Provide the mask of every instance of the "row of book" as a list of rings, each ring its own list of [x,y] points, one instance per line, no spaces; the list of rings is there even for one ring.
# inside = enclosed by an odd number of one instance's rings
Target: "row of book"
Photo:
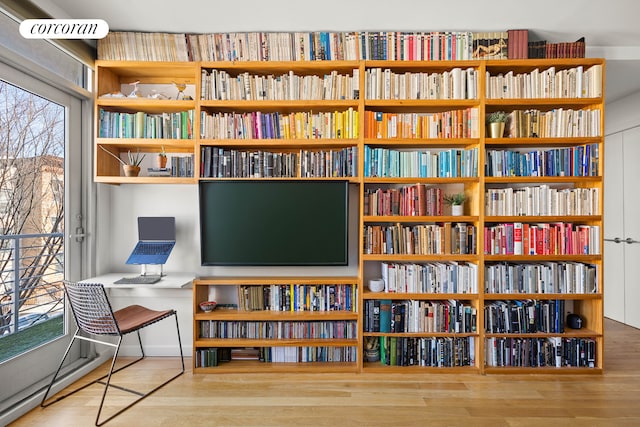
[[[597,348],[595,338],[580,338],[558,337],[538,338],[490,337],[485,340],[485,360],[486,366],[493,367],[583,367],[594,368],[596,363]]]
[[[363,322],[364,332],[399,333],[474,333],[477,328],[477,311],[475,307],[458,300],[436,301],[424,301],[410,300],[398,301],[386,300],[366,300],[363,315]]]
[[[537,186],[530,186],[518,188],[509,187],[505,188],[488,188],[485,194],[485,216],[557,216],[600,215],[600,189],[596,187],[590,188],[555,188],[545,184]]]
[[[357,339],[358,334],[356,321],[343,321],[339,320],[331,321],[230,321],[204,320],[199,322],[199,338],[264,339]]]
[[[405,337],[381,336],[379,342],[380,364],[388,366],[414,366],[443,368],[448,367],[454,367],[475,366],[475,337],[471,336],[465,337]]]
[[[214,367],[221,363],[242,360],[253,360],[257,361],[262,359],[262,349],[255,347],[234,348],[230,347],[224,347],[220,348],[200,348],[195,351],[195,368],[206,367]]]
[[[365,110],[365,137],[381,139],[428,139],[479,138],[479,113],[477,108],[470,108],[440,112],[429,112],[397,113]]]
[[[558,108],[547,111],[542,111],[534,109],[526,110],[517,110],[511,111],[508,115],[506,130],[508,137],[513,138],[534,138],[538,137],[542,138],[579,137],[596,137],[600,136],[600,127],[601,113],[599,109],[591,109],[577,110]]]
[[[326,363],[353,363],[358,361],[357,347],[304,346],[296,347],[281,347],[265,347],[261,348],[260,360],[264,362],[273,363],[311,363],[315,362]]]
[[[548,42],[544,44],[545,58],[584,58],[585,56],[586,45],[584,37],[583,37],[573,42],[562,42],[552,43]]]
[[[293,112],[289,113],[273,112],[212,112],[202,111],[200,119],[201,137],[205,139],[352,139],[358,138],[358,111],[350,106],[347,110],[330,112]]]
[[[358,357],[356,347],[302,346],[298,347],[267,347],[245,348],[200,348],[195,351],[195,368],[218,366],[221,363],[243,360],[250,360],[271,363],[281,363],[292,362],[296,363],[317,362],[327,363],[328,362],[356,362]]]
[[[444,199],[444,191],[441,187],[427,186],[418,182],[418,184],[396,188],[365,188],[363,199],[364,203],[363,212],[365,216],[438,216],[443,215]]]
[[[496,301],[488,302],[484,307],[484,325],[486,333],[511,333],[515,334],[532,333],[564,333],[565,329],[564,321],[565,317],[565,300],[557,299],[555,300],[518,300]]]
[[[414,263],[397,263],[384,262],[380,263],[381,271],[381,277],[384,282],[384,293],[445,293],[476,294],[478,290],[478,265],[473,263],[451,262],[439,262],[418,264]]]
[[[238,305],[240,310],[265,310],[283,312],[303,312],[348,311],[357,312],[358,303],[358,286],[349,284],[341,285],[328,284],[324,285],[283,284],[279,285],[244,285],[238,286]]]
[[[596,64],[585,69],[583,65],[565,69],[557,69],[553,66],[542,70],[537,68],[529,72],[521,73],[510,71],[493,75],[487,70],[486,77],[486,98],[491,99],[527,99],[550,98],[597,98],[602,97],[602,65]]]
[[[191,139],[193,135],[194,110],[171,113],[167,112],[164,113],[154,114],[144,112],[128,113],[100,109],[99,114],[99,137],[108,138],[151,138],[174,139]]]
[[[322,76],[314,75],[298,75],[291,71],[285,74],[277,75],[257,75],[246,72],[233,75],[225,70],[203,68],[201,72],[201,100],[249,100],[253,101],[262,100],[276,101],[287,100],[359,100],[359,69],[353,69],[351,74],[340,74],[335,70]]]
[[[559,222],[550,224],[506,223],[484,227],[484,253],[490,255],[595,255],[600,254],[600,225],[583,225]]]
[[[404,255],[431,255],[454,254],[475,254],[477,234],[475,226],[471,224],[446,222],[441,224],[428,224],[406,225],[401,224],[381,225],[365,225],[363,235],[363,253],[367,254]]]
[[[474,68],[465,68],[455,67],[450,70],[440,72],[396,72],[388,68],[375,67],[366,69],[365,74],[365,100],[401,100],[405,99],[418,100],[441,100],[464,99],[478,99],[478,70]]]
[[[599,176],[600,172],[599,161],[599,143],[594,143],[562,148],[540,149],[527,151],[486,149],[485,176],[496,177],[531,176],[537,177],[548,176],[558,177],[581,176]]]
[[[200,176],[204,178],[222,178],[226,177],[243,178],[261,178],[284,177],[294,178],[305,177],[352,177],[357,176],[357,147],[352,147],[335,150],[300,150],[296,152],[272,152],[260,150],[248,151],[208,146],[201,146],[201,153]]]
[[[97,44],[98,58],[107,60],[160,61],[299,61],[379,59],[396,60],[461,60],[472,59],[473,33],[469,32],[269,32],[248,32],[193,34],[181,34],[122,32],[111,31],[106,37],[99,40]]]
[[[155,61],[270,61],[357,60],[361,59],[417,61],[440,60],[557,58],[582,58],[585,54],[585,39],[581,38],[573,42],[552,43],[545,41],[530,41],[528,30],[510,30],[497,32],[436,31],[401,31],[307,32],[255,32],[209,33],[203,34],[122,32],[112,31],[97,41],[98,59],[111,60]]]
[[[484,284],[485,293],[511,294],[525,293],[550,294],[554,293],[569,294],[598,293],[598,267],[594,265],[574,262],[549,262],[545,263],[522,264],[502,263],[485,265]]]
[[[478,177],[478,148],[464,149],[421,150],[417,149],[409,150],[400,150],[364,145],[364,177],[441,178]]]
[[[194,177],[194,155],[190,155],[182,155],[178,156],[174,155],[169,157],[168,162],[169,166],[163,168],[151,167],[147,168],[147,175],[155,177]]]

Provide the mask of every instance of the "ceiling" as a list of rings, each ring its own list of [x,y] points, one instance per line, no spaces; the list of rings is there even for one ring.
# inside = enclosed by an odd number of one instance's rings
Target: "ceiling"
[[[324,31],[391,30],[402,31],[425,30],[503,31],[509,29],[526,28],[530,30],[530,38],[555,42],[573,41],[585,36],[588,57],[603,57],[607,59],[606,101],[611,102],[640,90],[640,3],[636,0],[534,0],[495,0],[488,2],[477,0],[456,0],[454,9],[449,2],[438,0],[334,0],[313,1],[295,0],[245,0],[241,2],[201,0],[115,0],[103,1],[71,0],[31,0],[55,18],[104,18],[112,31],[127,31],[197,33],[248,31]]]

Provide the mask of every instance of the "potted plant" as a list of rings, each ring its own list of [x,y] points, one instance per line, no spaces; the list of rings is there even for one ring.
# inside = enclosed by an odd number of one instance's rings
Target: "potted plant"
[[[488,129],[490,138],[502,138],[504,134],[505,125],[508,118],[508,114],[504,111],[497,111],[490,113],[487,117],[487,121],[489,125]]]
[[[466,200],[466,195],[462,192],[458,193],[444,195],[443,200],[446,204],[451,206],[451,211],[453,216],[459,216],[463,215],[464,207],[464,203]]]
[[[101,149],[116,159],[121,163],[123,167],[124,175],[128,177],[135,177],[139,175],[140,169],[140,165],[146,155],[139,152],[133,153],[129,150],[127,153],[127,161],[122,160],[120,157],[109,151],[102,146],[100,146]]]
[[[161,150],[157,157],[156,161],[158,169],[159,168],[166,168],[167,160],[166,152],[165,151],[164,146],[161,146]]]

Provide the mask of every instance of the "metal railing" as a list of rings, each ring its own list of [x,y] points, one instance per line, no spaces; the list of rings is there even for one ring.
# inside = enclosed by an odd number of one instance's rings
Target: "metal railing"
[[[0,337],[6,334],[12,334],[52,317],[63,313],[64,303],[63,281],[64,277],[64,256],[63,233],[44,233],[36,234],[0,235]]]

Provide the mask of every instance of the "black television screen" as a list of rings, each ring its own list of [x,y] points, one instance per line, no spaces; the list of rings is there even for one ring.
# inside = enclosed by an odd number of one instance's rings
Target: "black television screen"
[[[225,180],[221,181],[201,181],[199,185],[200,215],[201,265],[229,265],[244,266],[267,265],[295,266],[306,265],[348,265],[348,181],[246,181]]]

